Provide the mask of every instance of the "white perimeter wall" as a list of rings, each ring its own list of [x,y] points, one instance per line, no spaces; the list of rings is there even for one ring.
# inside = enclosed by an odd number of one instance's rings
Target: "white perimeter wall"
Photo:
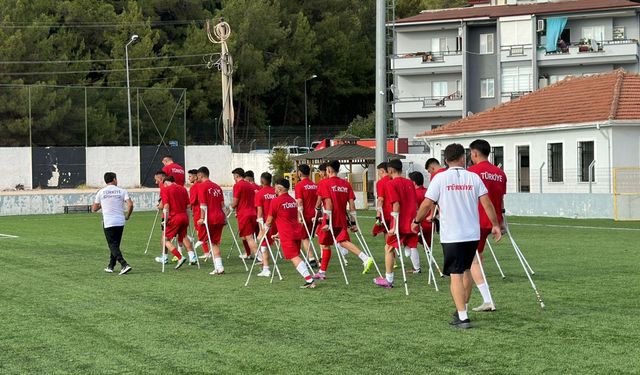
[[[104,173],[109,172],[115,172],[117,176],[119,186],[130,188],[139,186],[140,174],[140,156],[139,147],[88,147],[86,150],[86,185],[92,187],[100,187],[104,185]]]
[[[268,161],[270,156],[266,154],[232,153],[230,146],[189,146],[185,148],[185,169],[196,169],[202,166],[208,167],[210,171],[210,178],[221,186],[232,186],[234,183],[231,172],[234,169],[239,167],[245,170],[253,170],[257,181],[261,173],[267,171],[271,172]]]
[[[0,190],[9,189],[15,189],[16,185],[20,184],[24,185],[25,189],[32,189],[32,174],[31,151],[30,147],[10,147],[8,148],[0,148],[0,161],[1,159],[0,168]]]

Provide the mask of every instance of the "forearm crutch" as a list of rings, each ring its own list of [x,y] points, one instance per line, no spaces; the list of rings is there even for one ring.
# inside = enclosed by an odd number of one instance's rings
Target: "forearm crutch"
[[[257,256],[255,256],[252,263],[248,273],[248,276],[244,286],[247,287],[249,282],[252,275],[253,270],[255,265],[257,261]],[[268,234],[268,232],[267,230],[263,236],[262,236],[260,240],[260,244],[263,242]]]
[[[527,267],[527,263],[519,249],[519,248],[512,236],[510,232],[509,227],[506,221],[506,216],[505,219],[505,226],[510,240],[513,246],[517,256],[534,291],[538,302],[544,310],[545,305],[537,287],[536,286],[529,272],[530,268]]]
[[[399,231],[398,228],[395,228],[395,234],[397,242],[396,254],[400,260],[402,270],[404,286],[405,288],[405,293],[408,297],[409,293],[408,286],[405,267],[403,257],[400,251],[401,244]],[[396,223],[398,221],[397,217],[396,219]]]
[[[302,212],[299,211],[299,214],[308,237],[309,241],[309,245],[311,248],[313,252],[315,259],[319,259],[317,251],[313,242],[313,238],[311,234],[313,232],[310,232],[305,220]]]
[[[433,245],[435,236],[435,223],[433,220],[433,218],[434,220],[438,210],[438,206],[435,206],[433,210],[432,222],[431,237],[431,242],[429,246],[430,249],[433,249]],[[434,257],[433,256],[433,250],[431,258],[441,278],[445,276],[444,275],[438,265]]]
[[[216,270],[215,257],[213,250],[213,245],[211,240],[210,229],[208,225],[208,219],[207,210],[208,210],[207,206],[201,206],[201,212],[202,212],[204,216],[204,220],[203,220],[207,236],[206,242],[207,241],[209,245],[209,249],[212,261],[213,267],[213,271],[215,271]]]
[[[365,252],[372,260],[377,272],[380,277],[383,277],[375,259],[363,235],[358,222],[357,217],[354,217],[356,225],[357,230],[355,234],[361,246]]]
[[[440,291],[439,290],[433,269],[432,264],[432,250],[427,243],[422,228],[420,227],[419,235],[420,235],[425,253],[425,254],[427,261],[429,270],[428,271],[428,285],[429,283],[430,285],[432,278],[434,283],[435,289],[436,291]]]
[[[168,210],[163,210],[163,212],[165,219],[163,227],[162,240],[162,250],[161,257],[162,269],[162,273],[166,272],[165,271],[165,264],[166,260],[165,256],[166,246],[166,230],[168,222]]]
[[[506,277],[499,263],[492,247],[490,243],[488,237],[486,240],[486,244],[489,248],[491,254],[503,279],[507,278]]]
[[[346,272],[340,252],[340,250],[338,247],[338,243],[334,233],[333,226],[332,214],[329,210],[327,213],[329,217],[329,230],[333,239],[336,250],[338,253],[338,257],[341,268],[345,281],[346,285],[349,285],[349,283]]]
[[[150,244],[154,231],[160,211],[161,210],[156,210],[156,214],[154,220],[152,228],[149,235],[145,250],[144,254],[147,254]]]
[[[248,271],[249,269],[244,258],[241,250],[240,249],[237,239],[234,232],[232,228],[231,222],[229,218],[233,212],[232,210],[227,216],[227,222],[231,236],[233,240],[232,248],[234,244],[243,262],[245,269],[245,271]],[[229,251],[228,257],[230,256],[231,250]]]
[[[269,253],[274,265],[274,271],[271,278],[270,283],[271,284],[273,283],[273,279],[276,272],[277,272],[280,281],[284,280],[283,279],[278,266],[277,263],[277,257],[273,252],[268,240],[266,242]],[[279,244],[277,244],[277,249],[279,253]]]

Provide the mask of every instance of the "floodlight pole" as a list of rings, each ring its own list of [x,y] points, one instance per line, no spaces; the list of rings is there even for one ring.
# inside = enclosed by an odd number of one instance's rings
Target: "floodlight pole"
[[[386,141],[387,140],[386,117],[386,42],[385,34],[386,22],[386,5],[385,0],[376,0],[376,77],[375,124],[376,146],[376,165],[387,160],[387,156]]]
[[[132,35],[130,40],[125,46],[125,58],[126,72],[127,90],[128,112],[128,119],[129,141],[129,146],[131,147],[133,146],[132,129],[132,124],[131,101],[130,85],[129,70],[129,66],[128,49],[129,45],[133,43],[138,39],[138,35]]]
[[[309,148],[310,146],[310,129],[308,123],[308,111],[307,90],[307,82],[318,77],[314,73],[313,75],[306,79],[305,78],[304,85],[304,106],[305,128],[305,133],[306,147]]]

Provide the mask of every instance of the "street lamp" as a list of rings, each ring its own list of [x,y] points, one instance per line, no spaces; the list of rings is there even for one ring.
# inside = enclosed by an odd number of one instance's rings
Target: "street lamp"
[[[131,106],[131,102],[130,83],[129,78],[128,47],[138,39],[138,35],[134,34],[131,37],[129,42],[125,46],[125,56],[126,74],[127,88],[128,110],[128,114],[129,136],[129,146],[131,147],[133,146],[132,133],[132,121]]]
[[[308,78],[304,81],[304,104],[305,110],[304,114],[305,118],[305,129],[306,147],[310,147],[310,129],[308,123],[308,115],[307,94],[307,82],[318,77],[314,74]]]

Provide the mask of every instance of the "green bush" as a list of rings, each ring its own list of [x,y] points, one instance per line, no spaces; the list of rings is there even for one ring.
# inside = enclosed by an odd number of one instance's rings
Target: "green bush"
[[[290,156],[285,150],[281,149],[277,149],[269,156],[269,163],[270,167],[273,172],[273,177],[274,181],[283,178],[285,173],[292,172],[294,165],[293,161]]]

